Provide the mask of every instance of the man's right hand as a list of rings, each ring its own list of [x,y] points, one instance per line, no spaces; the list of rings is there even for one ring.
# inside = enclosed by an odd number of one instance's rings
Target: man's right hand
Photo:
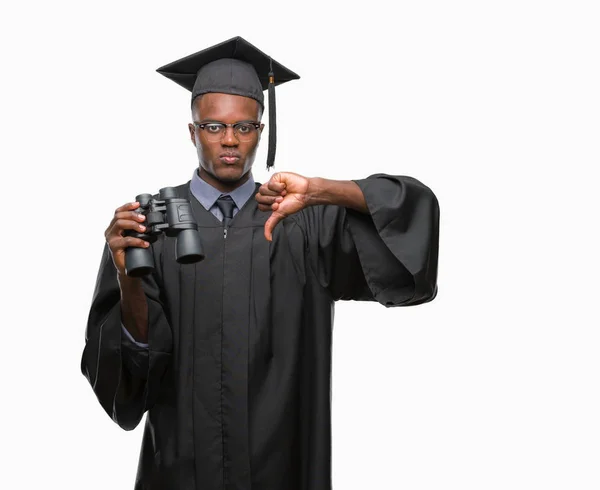
[[[145,226],[141,223],[145,220],[145,216],[134,211],[140,206],[139,202],[128,203],[116,209],[113,219],[105,232],[105,237],[111,252],[113,262],[120,276],[125,277],[125,249],[132,246],[145,248],[149,247],[149,243],[141,239],[124,235],[124,230],[134,230],[138,232],[145,232]]]

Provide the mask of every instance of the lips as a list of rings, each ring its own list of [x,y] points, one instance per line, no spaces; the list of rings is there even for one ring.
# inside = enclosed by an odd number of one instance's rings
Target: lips
[[[232,164],[237,162],[238,160],[239,162],[239,157],[221,157],[221,160],[225,162],[226,163]]]
[[[219,157],[222,162],[229,164],[233,164],[239,161],[240,159],[240,155],[236,153],[222,153]]]

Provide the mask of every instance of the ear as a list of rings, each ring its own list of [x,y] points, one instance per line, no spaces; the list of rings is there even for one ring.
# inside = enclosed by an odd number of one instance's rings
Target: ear
[[[196,129],[194,125],[191,123],[189,123],[188,126],[189,131],[190,135],[190,138],[194,146],[196,147],[195,130]]]
[[[260,143],[263,131],[265,126],[264,123],[261,123],[260,125],[257,144],[257,147],[259,143]]]

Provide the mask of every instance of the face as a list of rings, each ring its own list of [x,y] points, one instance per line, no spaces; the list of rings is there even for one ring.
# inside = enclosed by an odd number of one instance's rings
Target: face
[[[191,139],[197,150],[201,170],[208,174],[210,178],[222,183],[231,184],[235,183],[244,177],[252,167],[264,125],[262,124],[254,139],[249,142],[242,142],[237,139],[232,128],[228,128],[220,141],[212,142],[207,140],[205,131],[189,123],[189,128]],[[254,99],[236,95],[216,93],[207,93],[197,98],[194,102],[192,114],[194,122],[203,122],[208,121],[226,123],[234,123],[242,121],[260,121],[260,105]]]

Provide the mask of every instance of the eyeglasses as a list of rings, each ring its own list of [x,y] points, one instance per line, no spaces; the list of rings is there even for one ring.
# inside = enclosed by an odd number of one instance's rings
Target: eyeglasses
[[[226,133],[228,127],[232,127],[234,135],[240,142],[249,142],[255,139],[261,126],[260,123],[253,121],[244,121],[231,124],[210,121],[201,123],[197,121],[193,123],[196,128],[202,129],[206,138],[209,142],[216,142],[221,140]]]

